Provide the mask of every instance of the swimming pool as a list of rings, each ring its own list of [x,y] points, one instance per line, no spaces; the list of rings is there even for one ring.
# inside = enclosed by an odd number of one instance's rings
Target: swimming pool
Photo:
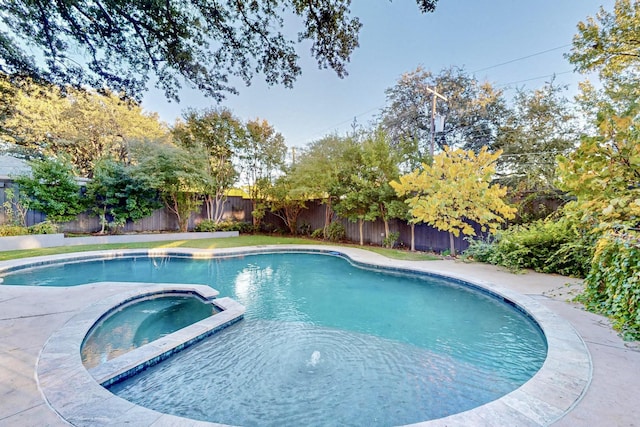
[[[486,293],[476,291],[463,284],[423,275],[410,275],[358,269],[341,257],[315,254],[270,254],[266,255],[245,255],[241,258],[205,260],[141,257],[35,269],[5,276],[5,284],[33,284],[42,276],[45,284],[54,285],[53,276],[59,276],[67,285],[106,280],[138,280],[144,272],[147,281],[210,283],[223,294],[235,298],[248,308],[244,321],[117,387],[114,391],[141,404],[161,410],[193,418],[243,425],[324,424],[328,407],[333,419],[341,424],[380,425],[409,423],[442,416],[477,406],[501,396],[517,387],[533,375],[544,361],[546,350],[544,337],[535,323],[519,309]],[[137,400],[138,388],[159,391],[149,402]],[[202,364],[216,368],[216,374],[199,384]],[[193,359],[201,361],[198,375],[181,370]],[[185,404],[175,403],[176,394],[192,396]],[[216,410],[213,419],[205,412],[210,406]],[[194,408],[194,393],[202,404]],[[481,304],[482,309],[474,309],[471,300]],[[312,419],[300,419],[301,414],[314,415]],[[72,273],[79,266],[81,273]]]

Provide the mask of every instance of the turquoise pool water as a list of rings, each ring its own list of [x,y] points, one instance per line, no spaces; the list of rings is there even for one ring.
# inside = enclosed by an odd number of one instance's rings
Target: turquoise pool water
[[[159,411],[197,419],[244,426],[331,425],[389,426],[428,420],[467,410],[498,398],[522,385],[541,367],[546,355],[546,342],[537,325],[514,306],[449,279],[358,269],[341,257],[316,254],[290,254],[276,253],[207,260],[174,257],[118,259],[68,264],[15,272],[4,277],[4,284],[68,286],[97,281],[134,281],[208,284],[247,307],[244,320],[136,376],[111,388],[119,396]]]
[[[219,312],[213,305],[205,302],[193,295],[161,295],[134,301],[118,308],[109,314],[97,325],[90,331],[83,344],[81,350],[82,361],[86,368],[90,368],[165,336]]]

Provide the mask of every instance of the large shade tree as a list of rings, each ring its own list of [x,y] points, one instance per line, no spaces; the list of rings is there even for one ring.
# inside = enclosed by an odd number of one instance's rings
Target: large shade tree
[[[557,156],[566,155],[574,150],[579,141],[581,127],[577,113],[571,102],[564,96],[565,88],[551,81],[545,84],[542,88],[530,91],[518,91],[513,100],[512,106],[498,134],[494,148],[504,150],[497,164],[498,182],[510,188],[510,197],[519,204],[519,215],[522,220],[530,220],[547,216],[565,202],[563,193],[554,185],[557,178]]]
[[[352,142],[344,145],[344,149],[341,153],[341,159],[336,177],[329,188],[329,192],[334,198],[333,209],[341,217],[358,224],[360,245],[364,245],[364,236],[363,229],[365,221],[374,221],[379,215],[378,205],[375,201],[375,188],[369,176],[369,166],[365,163],[363,147],[357,143]]]
[[[569,59],[580,71],[598,71],[603,87],[599,90],[584,82],[579,100],[595,125],[595,133],[583,137],[577,150],[560,161],[560,185],[577,199],[565,208],[566,216],[577,215],[579,222],[596,241],[591,262],[591,270],[585,279],[585,291],[581,297],[587,308],[611,317],[614,325],[626,338],[637,339],[640,335],[640,265],[639,260],[640,237],[637,231],[640,226],[640,102],[640,1],[616,0],[613,12],[605,11],[603,7],[595,18],[590,18],[578,25],[578,33],[574,38],[574,45]]]
[[[118,161],[128,161],[129,145],[135,141],[146,139],[155,139],[163,137],[167,132],[166,126],[160,122],[157,114],[145,112],[137,103],[122,98],[112,93],[66,87],[61,88],[53,85],[40,85],[27,80],[14,84],[14,95],[12,99],[11,112],[2,122],[2,132],[0,141],[6,141],[11,150],[25,152],[31,155],[52,156],[66,155],[80,175],[91,177],[96,163],[99,159],[108,157]]]
[[[506,107],[501,90],[495,89],[489,82],[481,82],[471,76],[463,69],[456,67],[445,68],[437,74],[419,67],[416,70],[403,74],[396,84],[387,90],[387,105],[381,113],[381,124],[389,135],[393,143],[405,155],[414,155],[407,159],[411,170],[428,155],[433,141],[435,152],[443,149],[445,145],[478,151],[483,146],[492,146],[495,141],[499,127],[506,112]],[[432,120],[437,122],[440,118],[444,119],[442,130],[435,125],[432,132]],[[434,117],[433,110],[433,100],[436,96],[436,108]],[[433,94],[434,90],[444,97],[446,101]]]
[[[358,43],[358,35],[361,25],[357,17],[351,17],[350,0],[303,1],[297,0],[258,0],[252,1],[220,0],[170,0],[158,2],[138,0],[6,0],[0,10],[0,20],[4,24],[0,34],[0,72],[21,74],[58,83],[88,84],[96,88],[105,86],[134,96],[142,93],[153,75],[168,97],[176,99],[180,86],[184,83],[220,100],[225,92],[236,92],[230,81],[235,76],[248,84],[256,73],[262,73],[269,84],[291,85],[300,72],[295,44],[283,25],[296,19],[301,25],[296,38],[299,42],[310,41],[311,52],[321,68],[333,68],[340,77],[346,74],[345,66]],[[422,12],[433,11],[437,0],[416,0]]]

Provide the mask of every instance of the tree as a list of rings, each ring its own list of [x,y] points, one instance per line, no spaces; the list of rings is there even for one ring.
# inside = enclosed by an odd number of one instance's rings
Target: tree
[[[100,94],[94,91],[82,89],[78,90],[68,87],[61,88],[51,85],[37,85],[30,81],[24,81],[16,89],[16,95],[14,99],[14,113],[4,121],[5,135],[0,136],[14,148],[22,147],[28,151],[46,156],[66,155],[80,174],[91,178],[96,161],[102,158],[109,157],[119,161],[127,161],[129,145],[134,141],[146,139],[159,139],[167,133],[167,129],[159,120],[157,114],[146,113],[137,104],[107,92]]]
[[[270,188],[268,197],[270,212],[281,219],[289,229],[291,234],[297,234],[297,224],[298,218],[302,211],[307,208],[306,204],[309,199],[308,195],[304,193],[304,189],[295,188],[289,174],[284,174],[276,179],[273,186]]]
[[[333,214],[333,202],[338,199],[339,194],[333,194],[341,175],[340,171],[348,168],[350,163],[344,153],[349,151],[355,142],[352,138],[346,138],[335,135],[330,135],[312,143],[301,153],[295,166],[289,173],[294,187],[314,198],[323,200],[325,205],[325,221],[323,232],[326,239]]]
[[[171,144],[153,143],[146,143],[134,148],[137,164],[135,177],[141,179],[148,179],[151,187],[159,192],[161,199],[168,210],[176,216],[180,231],[187,231],[190,215],[201,205],[200,194],[207,184],[206,165],[206,155],[202,151],[188,150]]]
[[[615,327],[620,329],[626,338],[637,339],[640,331],[638,264],[638,228],[640,224],[640,99],[640,7],[639,1],[617,0],[612,14],[602,8],[595,19],[589,18],[586,23],[580,23],[569,60],[581,71],[598,71],[603,89],[597,90],[588,82],[581,85],[582,92],[578,100],[595,126],[595,134],[583,136],[580,145],[576,151],[560,159],[559,170],[559,186],[572,194],[577,199],[565,207],[564,212],[567,217],[575,216],[593,239],[591,269],[585,280],[585,292],[581,297],[587,308],[610,316]]]
[[[540,89],[526,92],[518,91],[513,102],[513,106],[500,129],[494,147],[503,151],[498,161],[498,182],[510,188],[510,197],[519,201],[521,217],[546,217],[551,211],[539,208],[551,200],[564,200],[562,193],[555,187],[557,164],[556,159],[557,155],[566,155],[575,148],[579,139],[580,126],[575,111],[563,94],[565,88],[555,85],[552,80]]]
[[[76,182],[70,164],[56,159],[30,161],[31,170],[31,176],[26,175],[18,176],[15,180],[19,187],[20,193],[25,196],[24,203],[28,209],[36,210],[45,214],[49,220],[55,223],[73,220],[83,209],[79,186]]]
[[[303,1],[295,0],[218,1],[208,0],[166,1],[160,2],[112,0],[77,1],[67,0],[9,0],[4,2],[0,14],[4,27],[0,34],[0,72],[16,73],[61,84],[87,84],[96,88],[106,87],[136,97],[146,88],[151,74],[156,75],[158,87],[164,90],[167,97],[175,99],[183,81],[218,100],[222,99],[224,92],[236,92],[229,83],[230,77],[238,77],[248,85],[255,73],[262,73],[269,84],[291,85],[300,72],[295,44],[282,33],[286,16],[302,19],[302,28],[297,35],[298,41],[311,40],[311,52],[321,68],[333,68],[340,77],[346,75],[345,65],[358,44],[359,20],[350,16],[350,0]],[[436,0],[417,0],[422,12],[434,11]],[[78,64],[78,56],[83,57],[86,64]],[[29,50],[22,48],[21,43],[29,45]]]
[[[233,157],[237,147],[242,147],[245,142],[246,132],[243,124],[226,109],[212,109],[200,112],[193,110],[187,111],[184,115],[184,122],[177,123],[173,130],[174,140],[180,145],[187,148],[198,148],[204,150],[207,154],[207,167],[206,171],[209,177],[207,186],[204,191],[207,214],[207,218],[219,224],[224,213],[224,204],[227,198],[227,192],[232,186],[239,175],[233,165]]]
[[[265,120],[256,119],[249,121],[246,125],[246,136],[239,147],[238,155],[240,168],[242,172],[242,177],[247,187],[249,196],[253,204],[253,214],[254,226],[258,227],[265,212],[266,206],[264,202],[268,190],[282,170],[287,149],[283,136],[279,133]]]
[[[595,19],[589,16],[586,21],[578,23],[578,32],[574,37],[571,53],[567,55],[570,62],[576,66],[576,70],[582,72],[598,71],[602,80],[609,83],[624,80],[633,80],[637,81],[640,77],[640,37],[640,3],[636,0],[616,0],[613,13],[606,11],[602,6]]]
[[[331,189],[331,193],[336,196],[333,207],[336,213],[341,217],[353,222],[358,223],[360,245],[364,245],[363,227],[365,221],[373,221],[379,216],[378,205],[372,202],[374,197],[371,184],[366,178],[366,167],[362,159],[362,153],[361,149],[358,145],[354,145],[353,149],[345,152],[345,158],[350,160],[351,164],[345,162],[343,165],[350,165],[339,172],[339,178]]]
[[[93,178],[87,185],[87,191],[85,196],[92,208],[93,212],[99,216],[102,228],[100,233],[104,233],[107,225],[115,229],[122,226],[128,221],[136,221],[150,215],[161,206],[158,200],[157,190],[151,186],[146,176],[135,173],[135,166],[130,166],[111,160],[105,160],[97,164]]]
[[[576,209],[580,214],[583,222],[601,228],[612,228],[621,226],[634,227],[640,226],[640,104],[633,102],[622,111],[616,109],[614,105],[603,103],[597,120],[598,136],[584,136],[578,149],[569,155],[559,159],[559,186],[577,198],[568,209]]]
[[[442,149],[445,145],[465,148],[477,151],[484,145],[491,147],[494,142],[506,108],[501,91],[495,89],[487,82],[480,82],[466,73],[463,69],[455,67],[444,69],[437,75],[418,66],[416,70],[404,74],[395,85],[386,91],[388,106],[382,111],[381,125],[386,130],[394,144],[404,155],[413,155],[413,161],[408,164],[411,170],[420,162],[424,160],[429,152],[431,138],[432,102],[433,95],[428,89],[435,90],[448,99],[445,103],[441,98],[436,101],[436,115],[445,119],[443,131],[433,135],[437,149]]]
[[[376,205],[378,217],[383,221],[385,229],[385,238],[389,239],[390,233],[389,224],[389,220],[395,216],[392,214],[397,212],[391,205],[397,201],[396,193],[390,185],[391,181],[398,179],[399,175],[399,165],[401,157],[398,152],[392,149],[390,142],[385,131],[378,129],[368,134],[362,144],[362,165],[365,169],[363,175],[363,182],[368,188],[367,194],[371,196],[370,204]]]
[[[451,254],[455,255],[454,237],[461,233],[465,235],[475,235],[474,224],[478,225],[483,232],[495,232],[501,224],[515,216],[515,209],[507,205],[503,200],[507,189],[497,184],[490,184],[495,171],[495,163],[502,152],[490,153],[484,146],[477,155],[472,150],[451,149],[446,146],[443,152],[435,156],[432,165],[423,165],[424,171],[416,171],[400,177],[399,181],[390,183],[399,196],[410,195],[406,201],[414,218],[440,230],[449,232]]]
[[[577,198],[566,210],[576,210],[584,222],[601,229],[623,226],[637,227],[640,223],[640,140],[640,84],[640,40],[637,36],[640,32],[640,3],[636,1],[616,0],[613,13],[608,12],[601,8],[595,19],[589,17],[586,23],[581,22],[578,26],[578,34],[574,37],[572,51],[568,59],[581,71],[598,71],[602,82],[602,89],[597,90],[587,82],[581,84],[581,95],[577,98],[595,129],[594,135],[583,135],[580,145],[576,151],[560,159],[559,172],[559,186]]]

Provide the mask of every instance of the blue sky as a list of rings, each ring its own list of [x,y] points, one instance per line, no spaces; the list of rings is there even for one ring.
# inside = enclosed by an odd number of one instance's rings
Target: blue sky
[[[349,76],[339,79],[332,70],[320,70],[308,52],[308,46],[300,46],[302,73],[292,89],[266,85],[261,76],[256,76],[251,86],[245,87],[240,81],[236,86],[241,95],[229,95],[220,105],[228,108],[243,120],[259,118],[267,120],[283,135],[288,146],[303,146],[330,133],[343,134],[349,130],[355,116],[360,124],[367,125],[385,104],[385,89],[393,86],[400,76],[421,66],[435,72],[452,65],[463,67],[480,80],[486,80],[506,90],[506,96],[510,97],[515,87],[526,89],[538,88],[555,73],[557,82],[570,85],[569,94],[577,92],[577,85],[584,77],[572,72],[572,66],[562,56],[568,51],[578,22],[596,14],[601,5],[611,11],[615,0],[440,0],[434,14],[420,14],[414,0],[353,0],[351,10],[364,23],[360,35],[360,46],[354,53],[348,66]],[[186,89],[180,93],[181,103],[167,102],[159,91],[151,90],[142,101],[145,110],[158,112],[162,120],[172,124],[186,108],[203,108],[218,105],[194,91]]]

